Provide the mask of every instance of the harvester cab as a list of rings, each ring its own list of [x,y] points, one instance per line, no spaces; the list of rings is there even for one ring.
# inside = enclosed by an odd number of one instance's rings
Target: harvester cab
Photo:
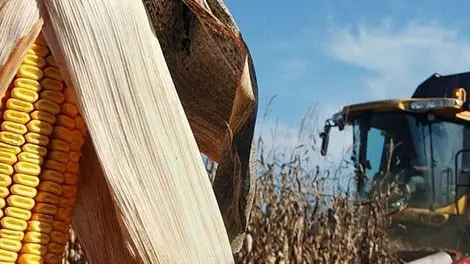
[[[470,88],[470,72],[444,76],[434,74],[418,86],[410,99],[375,101],[346,106],[326,121],[324,131],[320,134],[322,140],[321,155],[327,155],[330,130],[335,126],[341,131],[347,126],[352,126],[353,142],[352,160],[356,169],[355,182],[355,198],[359,201],[369,200],[382,183],[388,183],[388,191],[393,194],[389,201],[389,208],[393,226],[400,226],[404,233],[399,232],[402,239],[404,234],[410,236],[406,240],[419,240],[418,244],[425,247],[448,247],[460,250],[469,242],[461,240],[467,229],[468,202],[470,187],[470,103],[467,99],[467,92]],[[444,244],[440,245],[446,240],[443,235],[450,238]]]

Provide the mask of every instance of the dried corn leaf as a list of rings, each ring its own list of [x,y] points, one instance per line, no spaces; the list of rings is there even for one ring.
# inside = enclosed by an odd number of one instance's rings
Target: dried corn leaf
[[[197,1],[193,0],[179,1],[143,0],[157,36],[160,42],[178,93],[201,151],[209,156],[219,164],[213,186],[232,246],[232,251],[238,251],[241,247],[253,202],[255,170],[250,164],[255,157],[251,152],[253,135],[257,111],[257,82],[251,56],[235,22],[222,1],[218,0]]]

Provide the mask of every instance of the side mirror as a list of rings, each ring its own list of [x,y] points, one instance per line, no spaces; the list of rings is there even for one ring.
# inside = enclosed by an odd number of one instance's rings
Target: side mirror
[[[321,154],[322,156],[326,156],[328,148],[330,132],[331,126],[327,125],[325,125],[324,130],[321,134],[320,132],[320,138],[322,138],[321,150]]]
[[[326,156],[328,148],[330,133],[331,127],[339,127],[339,131],[344,129],[344,122],[341,113],[336,113],[331,119],[327,119],[325,123],[324,129],[325,130],[319,134],[320,138],[322,138],[321,150],[321,154],[322,156]]]

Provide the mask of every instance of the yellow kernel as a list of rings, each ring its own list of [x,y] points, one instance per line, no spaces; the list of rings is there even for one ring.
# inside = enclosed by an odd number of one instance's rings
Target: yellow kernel
[[[5,201],[5,199],[1,198],[0,201],[0,208],[4,208],[6,204]]]
[[[29,221],[28,224],[27,231],[32,231],[48,234],[52,231],[53,227],[52,224],[35,220],[31,220],[33,221]]]
[[[53,150],[49,152],[48,157],[51,159],[56,160],[62,163],[66,164],[69,160],[69,158],[70,158],[68,153],[60,151]]]
[[[81,154],[78,152],[74,151],[70,151],[69,153],[69,157],[71,162],[76,162],[78,163],[80,159]]]
[[[53,169],[46,169],[41,173],[40,178],[41,180],[48,181],[57,182],[55,183],[62,184],[64,181],[64,174],[58,172]]]
[[[38,80],[42,79],[43,75],[43,72],[37,67],[29,65],[24,64],[20,65],[20,66],[16,75],[16,77],[21,78],[27,78],[39,81]]]
[[[68,233],[69,232],[64,232],[56,230],[55,230],[50,233],[51,242],[54,243],[55,243],[61,246],[65,246],[67,243],[69,238]],[[62,249],[61,252],[63,249],[62,247]]]
[[[15,154],[7,152],[0,151],[0,161],[1,163],[5,163],[11,165],[13,165],[17,160],[17,158]]]
[[[54,102],[47,99],[39,99],[34,105],[36,109],[47,112],[51,114],[55,115],[59,113],[61,109],[59,105]]]
[[[54,79],[58,81],[62,81],[63,80],[61,76],[60,71],[55,67],[48,67],[44,69],[44,76],[49,78]]]
[[[54,217],[51,215],[42,214],[38,213],[34,213],[32,216],[31,221],[38,221],[44,223],[52,224],[54,220]]]
[[[9,109],[9,110],[4,111],[3,116],[3,117],[5,120],[15,122],[21,124],[25,124],[31,119],[29,115],[27,113]]]
[[[79,174],[79,165],[78,163],[70,162],[67,165],[67,169],[66,171],[70,173],[77,174]]]
[[[35,203],[34,199],[20,196],[18,195],[9,195],[11,196],[7,197],[7,201],[10,206],[17,207],[22,209],[29,210],[33,209],[35,205]]]
[[[62,113],[67,115],[72,118],[76,117],[78,115],[78,111],[77,107],[73,104],[68,102],[61,104],[61,111]]]
[[[52,79],[48,78],[44,78],[41,82],[42,88],[46,90],[57,91],[59,92],[63,90],[64,86],[62,82]]]
[[[64,233],[65,234],[67,233],[69,229],[69,225],[61,221],[54,221],[52,224],[54,230],[58,230]]]
[[[16,134],[23,135],[28,132],[28,131],[27,127],[23,124],[21,124],[9,121],[4,121],[3,123],[2,121],[1,128],[2,130],[11,132]]]
[[[22,146],[23,151],[24,151],[39,155],[39,156],[44,157],[47,153],[47,148],[46,148],[42,146],[37,145],[29,143],[27,143]]]
[[[13,133],[8,131],[1,131],[0,134],[0,140],[1,142],[15,146],[20,146],[24,144],[25,140],[23,136],[18,134]]]
[[[7,110],[8,109],[16,110],[18,111],[28,113],[34,110],[34,107],[32,103],[28,102],[18,99],[13,98],[9,98],[6,103]]]
[[[56,120],[56,117],[48,112],[36,110],[30,114],[32,119],[37,120],[43,121],[48,123],[52,125],[55,124]]]
[[[58,209],[57,206],[45,203],[37,203],[33,209],[35,213],[43,214],[54,215],[56,214]]]
[[[63,252],[64,247],[56,243],[50,243],[48,247],[48,252],[52,253],[59,254]],[[53,238],[51,234],[51,236],[51,241]]]
[[[79,141],[83,140],[84,136],[82,132],[80,130],[76,129],[74,129],[72,133],[73,133],[73,136],[74,140]]]
[[[48,65],[51,66],[57,66],[56,60],[55,60],[54,56],[50,55],[46,58],[46,60]]]
[[[66,164],[64,164],[55,160],[54,160],[49,159],[44,162],[44,168],[49,169],[55,170],[61,173],[65,173],[67,168]]]
[[[14,170],[13,166],[9,165],[10,164],[0,163],[0,173],[3,174],[9,175],[13,174]]]
[[[27,231],[25,235],[23,241],[27,243],[34,243],[38,244],[45,245],[49,243],[50,239],[49,235],[34,231]]]
[[[0,261],[9,263],[13,263],[17,260],[18,256],[18,253],[12,251],[1,249],[0,250]]]
[[[63,187],[61,185],[51,181],[42,181],[39,185],[38,189],[41,191],[49,192],[50,193],[59,196],[61,195],[63,191]]]
[[[57,125],[63,126],[71,130],[75,128],[75,120],[66,115],[61,114],[57,116]]]
[[[27,102],[32,103],[36,102],[39,98],[39,96],[37,92],[24,88],[16,87],[12,89],[11,94],[12,97],[17,99],[22,100]]]
[[[32,132],[28,132],[24,137],[28,143],[36,144],[37,145],[47,146],[49,143],[49,137],[47,136]]]
[[[33,176],[38,176],[41,172],[41,168],[39,165],[27,162],[22,161],[18,161],[14,166],[16,172],[19,173],[27,174]]]
[[[4,174],[0,174],[0,186],[3,187],[8,187],[12,182],[11,177],[8,175]]]
[[[39,68],[43,68],[46,64],[46,60],[36,54],[26,54],[24,58],[22,63],[34,66]]]
[[[79,152],[80,151],[82,146],[84,142],[84,140],[82,139],[80,140],[75,140],[71,142],[69,147],[70,147],[71,150]]]
[[[85,121],[82,116],[76,116],[75,119],[76,124],[76,128],[78,129],[83,133],[81,134],[85,134],[86,130],[86,125]]]
[[[51,143],[49,146],[50,149],[55,150],[61,151],[64,152],[69,152],[70,150],[70,145],[66,142],[62,140],[54,139],[53,140],[52,138]],[[1,133],[0,135],[1,137]]]
[[[18,252],[22,249],[21,248],[22,245],[20,241],[17,241],[5,238],[0,238],[0,249],[6,250],[14,252]]]
[[[49,135],[53,132],[53,128],[52,125],[46,122],[38,120],[30,120],[32,121],[28,122],[27,126],[31,132],[33,132],[44,135]]]
[[[11,152],[12,153],[17,154],[21,152],[21,148],[19,147],[10,145],[6,143],[0,142],[0,150],[3,151]]]
[[[43,264],[43,260],[41,256],[43,256],[47,251],[47,247],[43,245],[32,243],[27,243],[22,246],[21,253],[23,253],[19,256],[18,263],[19,264]]]
[[[15,87],[19,87],[28,89],[33,91],[38,92],[41,90],[41,86],[39,82],[35,80],[27,78],[16,78],[13,84]]]
[[[6,216],[1,219],[0,222],[3,228],[15,231],[24,231],[27,227],[27,222],[23,220],[14,218],[12,217]]]
[[[59,207],[64,208],[72,208],[74,205],[76,200],[75,197],[74,198],[64,199],[66,198],[61,198],[59,203]]]
[[[61,254],[60,256],[56,254],[51,253],[47,253],[44,258],[45,258],[45,263],[57,264],[60,263],[61,259]]]
[[[12,194],[13,194],[31,198],[33,198],[36,196],[37,192],[38,191],[34,188],[19,184],[15,184],[10,187],[10,190]]]
[[[35,199],[37,202],[46,203],[54,205],[58,205],[60,201],[60,197],[58,196],[45,191],[39,191]]]
[[[6,198],[9,194],[9,189],[6,187],[0,187],[0,198]]]
[[[46,99],[50,100],[60,105],[65,99],[64,95],[60,92],[49,90],[45,90],[41,92],[40,97]]]
[[[24,151],[26,152],[20,152],[22,153],[18,154],[18,159],[21,161],[28,162],[33,164],[42,165],[43,161],[43,158],[39,155],[34,153],[28,152]]]
[[[16,183],[31,187],[35,188],[36,187],[39,185],[39,179],[37,176],[33,176],[25,174],[20,173],[16,173],[13,177],[13,181]]]
[[[16,218],[22,220],[28,221],[31,217],[32,213],[30,211],[19,208],[8,206],[5,210],[5,214],[8,216]]]
[[[75,197],[77,192],[77,188],[75,186],[67,185],[63,185],[62,187],[63,193],[63,197],[66,198],[71,198]]]
[[[44,58],[45,57],[50,54],[48,53],[50,52],[48,48],[44,46],[36,44],[34,44],[27,50],[27,54],[34,54]]]
[[[69,173],[65,173],[64,176],[64,183],[70,185],[76,185],[78,182],[78,175],[76,174]]]
[[[1,228],[3,229],[0,229],[0,236],[1,238],[5,238],[13,240],[20,241],[24,238],[24,234],[23,231],[19,231],[11,230],[5,228]]]
[[[70,217],[72,213],[72,208],[59,208],[56,213],[55,215],[55,219],[65,221],[63,222],[68,222]]]
[[[68,102],[75,104],[76,103],[76,99],[74,90],[72,88],[68,87],[66,87],[63,93],[65,97],[65,101]]]
[[[47,44],[43,34],[41,33],[39,33],[39,34],[34,42],[34,44],[45,47],[47,47]]]
[[[70,143],[71,142],[73,141],[73,131],[65,127],[61,126],[56,126],[54,129],[54,133],[53,135],[55,138],[63,140]]]

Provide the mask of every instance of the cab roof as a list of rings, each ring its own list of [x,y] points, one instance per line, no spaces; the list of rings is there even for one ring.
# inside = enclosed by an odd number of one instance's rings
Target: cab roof
[[[398,112],[418,114],[425,114],[432,113],[438,116],[445,118],[455,119],[457,121],[461,121],[463,120],[470,121],[470,112],[464,111],[462,107],[463,101],[456,98],[414,98],[410,99],[396,99],[373,101],[362,103],[354,104],[342,107],[341,111],[336,114],[341,114],[344,122],[349,123],[363,113],[367,112],[370,113]],[[468,119],[457,116],[458,114],[464,112],[468,112]]]
[[[411,98],[405,99],[393,99],[367,102],[349,105],[342,108],[341,111],[335,114],[336,117],[342,116],[343,122],[348,123],[364,112],[375,113],[395,111],[402,111],[405,113],[411,113],[420,114],[433,113],[438,116],[459,122],[465,121],[470,122],[470,109],[464,110],[465,106],[469,106],[470,104],[467,100],[466,91],[470,89],[470,72],[456,73],[458,74],[442,75],[438,73],[434,73],[417,87]],[[439,100],[442,104],[442,107],[416,109],[411,106],[420,102],[430,102],[430,104]]]

